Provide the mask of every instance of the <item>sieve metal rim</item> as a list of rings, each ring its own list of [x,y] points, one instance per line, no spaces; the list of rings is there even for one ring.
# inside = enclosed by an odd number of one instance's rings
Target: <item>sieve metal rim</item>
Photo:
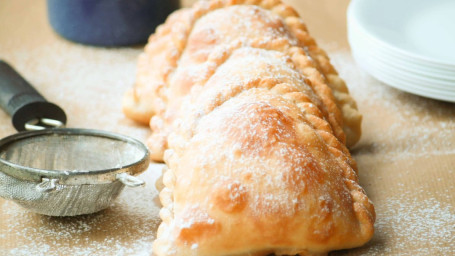
[[[122,141],[130,143],[138,148],[144,154],[140,159],[132,163],[127,164],[123,166],[98,170],[77,170],[71,171],[51,170],[47,170],[24,166],[10,162],[0,157],[0,171],[6,174],[19,179],[29,181],[40,182],[44,179],[58,179],[58,183],[64,185],[102,184],[114,182],[118,179],[118,174],[125,173],[132,175],[136,175],[146,170],[150,161],[149,152],[146,146],[138,140],[128,136],[106,131],[92,129],[72,128],[54,128],[34,131],[25,131],[8,136],[0,140],[0,148],[16,141],[36,136],[57,134],[64,135],[78,135],[100,137]]]

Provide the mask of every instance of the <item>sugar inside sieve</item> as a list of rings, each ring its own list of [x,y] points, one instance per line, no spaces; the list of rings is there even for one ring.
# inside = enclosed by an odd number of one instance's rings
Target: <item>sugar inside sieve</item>
[[[28,209],[41,214],[57,216],[67,216],[91,213],[107,208],[126,185],[132,187],[141,185],[144,183],[134,176],[147,169],[149,162],[149,154],[147,149],[141,142],[126,136],[98,130],[62,128],[64,129],[48,129],[18,133],[0,140],[0,196],[14,201],[18,204]]]

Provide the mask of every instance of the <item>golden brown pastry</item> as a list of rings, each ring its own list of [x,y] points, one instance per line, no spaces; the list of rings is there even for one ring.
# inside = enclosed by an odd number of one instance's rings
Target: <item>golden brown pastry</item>
[[[140,59],[136,86],[126,96],[124,109],[128,116],[143,122],[150,120],[153,133],[150,145],[156,159],[161,159],[165,148],[164,159],[168,167],[163,176],[164,187],[160,193],[162,221],[152,251],[158,256],[176,255],[189,256],[278,255],[323,255],[330,251],[361,246],[373,236],[375,215],[373,206],[358,183],[355,163],[346,147],[345,131],[351,143],[360,137],[360,116],[342,80],[338,78],[325,53],[316,46],[293,9],[277,0],[236,1],[201,1],[191,9],[182,10],[173,14],[151,39]]]
[[[149,143],[152,159],[160,161],[167,146],[167,136],[171,129],[173,121],[180,106],[182,97],[186,96],[194,85],[203,81],[211,75],[210,67],[205,64],[213,49],[238,45],[275,50],[284,52],[293,59],[296,69],[305,76],[320,98],[319,107],[339,140],[349,146],[354,145],[360,137],[361,116],[357,110],[355,101],[350,97],[347,87],[337,74],[324,51],[320,49],[309,35],[304,24],[293,9],[277,0],[232,0],[230,1],[209,1],[196,4],[192,9],[183,9],[173,13],[163,25],[158,28],[155,34],[151,36],[144,52],[139,59],[136,84],[124,97],[123,108],[127,116],[142,123],[150,123],[153,133]],[[237,8],[228,11],[225,7],[232,5],[248,5],[253,3],[258,7]]]

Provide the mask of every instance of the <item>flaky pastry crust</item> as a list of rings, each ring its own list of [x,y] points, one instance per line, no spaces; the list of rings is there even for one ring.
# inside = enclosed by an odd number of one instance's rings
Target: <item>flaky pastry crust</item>
[[[208,1],[196,4],[193,8],[176,11],[168,19],[150,38],[143,54],[139,57],[138,68],[135,86],[126,93],[123,102],[123,110],[127,116],[139,122],[150,124],[153,133],[148,143],[153,161],[162,161],[163,153],[167,146],[167,137],[183,97],[188,93],[193,85],[208,76],[207,69],[203,64],[211,51],[218,47],[235,44],[286,51],[294,60],[296,67],[306,78],[315,90],[322,102],[320,107],[338,139],[349,147],[353,145],[359,140],[361,132],[361,118],[355,102],[350,95],[344,81],[340,79],[324,51],[318,47],[313,38],[309,35],[305,25],[293,8],[276,0],[227,0],[225,1]],[[219,18],[213,18],[209,21],[206,14],[233,5],[256,5],[262,9],[256,13],[246,13],[230,17],[225,15]],[[233,29],[234,24],[239,27]]]
[[[164,159],[168,167],[163,176],[163,187],[160,193],[162,221],[153,248],[155,255],[214,256],[241,255],[323,255],[332,250],[361,246],[372,237],[375,217],[374,207],[358,183],[355,163],[346,146],[355,143],[360,135],[360,115],[344,83],[331,65],[327,56],[308,34],[304,24],[293,9],[277,0],[220,0],[198,2],[193,8],[176,11],[151,37],[139,61],[136,86],[125,96],[124,110],[127,115],[141,122],[150,122],[153,133],[149,144],[154,160]]]

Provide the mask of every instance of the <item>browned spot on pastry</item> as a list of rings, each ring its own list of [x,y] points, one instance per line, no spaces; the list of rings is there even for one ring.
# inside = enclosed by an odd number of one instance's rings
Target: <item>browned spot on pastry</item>
[[[331,198],[320,197],[318,201],[318,214],[311,217],[311,223],[309,229],[309,233],[308,239],[317,242],[325,242],[334,234],[335,230],[332,219],[333,211],[333,202]]]
[[[270,148],[276,143],[291,140],[295,138],[292,119],[284,114],[282,111],[265,102],[254,102],[256,103],[246,104],[241,107],[236,114],[232,116],[232,120],[227,120],[234,125],[229,126],[227,131],[230,138],[241,145],[242,152],[246,152],[255,153],[259,155],[266,155]],[[237,114],[249,116],[249,119],[243,119],[241,123],[237,117]]]
[[[196,241],[201,241],[205,237],[209,237],[215,235],[221,231],[221,224],[215,220],[211,218],[208,214],[202,212],[197,208],[193,208],[186,212],[189,215],[182,219],[178,226],[178,237],[180,242],[185,243],[192,243]]]
[[[241,211],[246,206],[247,202],[247,191],[246,187],[242,185],[239,181],[228,180],[228,181],[221,182],[217,184],[215,200],[216,205],[222,210],[228,213],[232,213]]]

